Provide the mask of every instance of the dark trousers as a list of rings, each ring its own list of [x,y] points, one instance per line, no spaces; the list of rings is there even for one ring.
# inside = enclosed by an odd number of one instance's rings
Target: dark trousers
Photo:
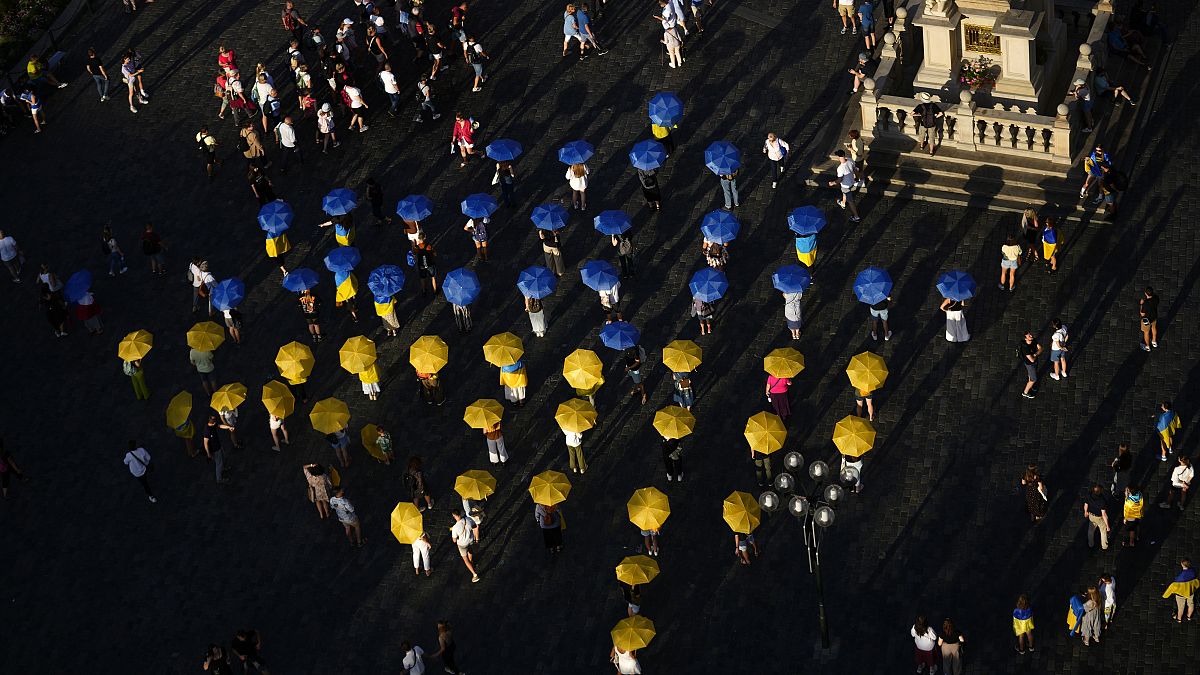
[[[621,269],[621,277],[633,276],[635,272],[635,261],[634,257],[631,253],[630,255],[619,255],[619,262]]]
[[[140,476],[136,477],[138,481],[142,486],[147,496],[154,496],[149,481],[147,473]]]
[[[289,148],[285,146],[281,147],[281,171],[286,171],[294,155],[296,163],[303,164],[303,160],[300,148],[298,142],[296,146]]]

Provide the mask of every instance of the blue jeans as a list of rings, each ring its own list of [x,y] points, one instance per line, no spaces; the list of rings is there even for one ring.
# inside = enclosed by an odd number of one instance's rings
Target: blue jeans
[[[720,183],[724,198],[725,208],[728,209],[739,205],[739,195],[737,189],[736,179],[727,179],[721,178]]]
[[[389,112],[393,114],[396,113],[400,105],[401,99],[399,92],[394,94],[390,93],[388,95],[390,99],[391,103],[390,107]]]
[[[109,80],[105,77],[100,75],[92,75],[98,93],[102,98],[107,97]]]
[[[110,252],[109,257],[109,275],[113,276],[120,272],[123,272],[126,268],[124,256],[117,252]]]

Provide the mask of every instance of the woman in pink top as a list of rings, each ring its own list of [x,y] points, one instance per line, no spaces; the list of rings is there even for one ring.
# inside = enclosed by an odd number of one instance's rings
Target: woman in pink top
[[[776,414],[782,419],[786,420],[791,413],[789,401],[788,397],[788,393],[791,382],[790,378],[778,378],[774,376],[768,375],[765,391],[768,399],[772,404]]]
[[[452,151],[455,146],[458,150],[462,159],[460,167],[465,167],[469,159],[474,153],[474,142],[473,135],[476,126],[472,119],[466,117],[460,112],[456,114],[456,120],[452,130]]]

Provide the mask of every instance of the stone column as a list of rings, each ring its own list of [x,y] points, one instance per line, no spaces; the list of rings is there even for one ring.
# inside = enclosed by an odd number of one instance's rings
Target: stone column
[[[1036,63],[1036,37],[1044,15],[1039,12],[1011,10],[997,20],[992,34],[1000,38],[1001,46],[1000,64],[1001,75],[992,92],[1001,99],[1011,99],[1036,103],[1039,99],[1043,73]]]
[[[924,4],[918,5],[911,23],[921,28],[923,37],[923,59],[913,84],[914,90],[943,94],[958,88],[957,80],[962,58],[960,31],[961,12],[953,1],[928,0]]]

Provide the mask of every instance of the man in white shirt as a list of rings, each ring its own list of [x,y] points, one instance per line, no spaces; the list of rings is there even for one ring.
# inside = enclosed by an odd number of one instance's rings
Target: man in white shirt
[[[783,164],[787,154],[790,150],[789,144],[772,133],[768,133],[763,149],[768,158],[773,164],[772,188],[776,188],[778,182],[782,177],[784,170]]]
[[[401,645],[401,649],[405,652],[402,663],[405,675],[424,675],[426,671],[423,660],[424,650],[419,646],[415,646],[405,640]]]
[[[1067,327],[1056,318],[1050,323],[1054,329],[1051,338],[1051,354],[1050,359],[1053,370],[1050,377],[1054,380],[1059,380],[1068,376],[1067,369],[1068,334]]]
[[[194,314],[197,310],[202,297],[207,304],[209,317],[214,315],[211,297],[211,290],[216,281],[214,276],[209,272],[207,262],[195,257],[189,265],[189,273],[193,287],[193,298],[192,311]]]
[[[157,500],[153,494],[147,475],[152,466],[152,461],[147,449],[139,446],[135,440],[129,440],[129,449],[124,457],[124,463],[128,468],[130,472],[141,484],[150,502],[155,504]]]
[[[850,210],[851,214],[850,221],[856,223],[861,220],[851,196],[851,192],[855,184],[855,165],[846,155],[844,150],[839,149],[833,154],[839,163],[837,170],[837,180],[828,182],[829,186],[840,186],[841,197],[838,203],[840,208]]]
[[[473,555],[470,547],[478,540],[478,525],[468,516],[464,516],[460,509],[454,509],[452,513],[455,523],[450,530],[451,536],[457,546],[461,558],[465,566],[472,574],[472,583],[480,582],[480,578],[473,564]]]
[[[569,460],[569,465],[572,472],[582,474],[586,472],[587,464],[584,458],[582,450],[582,443],[583,437],[582,433],[576,432],[572,432],[564,430],[565,439],[568,450]]]
[[[620,310],[620,284],[618,281],[611,289],[598,291],[600,303],[606,314],[606,323],[612,323],[615,315],[615,320],[618,321],[624,320]]]
[[[395,117],[401,101],[400,94],[396,78],[392,71],[391,63],[385,63],[382,70],[379,74],[379,78],[382,84],[384,90],[390,98],[390,107],[388,113],[389,116]]]
[[[1188,457],[1180,455],[1178,459],[1178,466],[1173,469],[1170,479],[1171,483],[1167,501],[1159,504],[1160,508],[1168,509],[1178,499],[1178,509],[1182,511],[1184,507],[1184,502],[1192,480],[1194,476],[1194,472]]]
[[[22,270],[21,253],[20,247],[13,237],[0,230],[0,260],[8,270],[14,283],[21,283],[20,274]]]
[[[291,115],[285,115],[282,121],[276,127],[274,133],[278,146],[282,149],[281,174],[286,174],[290,158],[293,154],[299,163],[303,164],[302,154],[296,140],[296,135]]]
[[[848,29],[852,28],[854,36],[858,34],[857,19],[857,14],[854,2],[856,0],[834,0],[833,6],[837,11],[840,17],[842,24],[840,34],[845,35]]]

